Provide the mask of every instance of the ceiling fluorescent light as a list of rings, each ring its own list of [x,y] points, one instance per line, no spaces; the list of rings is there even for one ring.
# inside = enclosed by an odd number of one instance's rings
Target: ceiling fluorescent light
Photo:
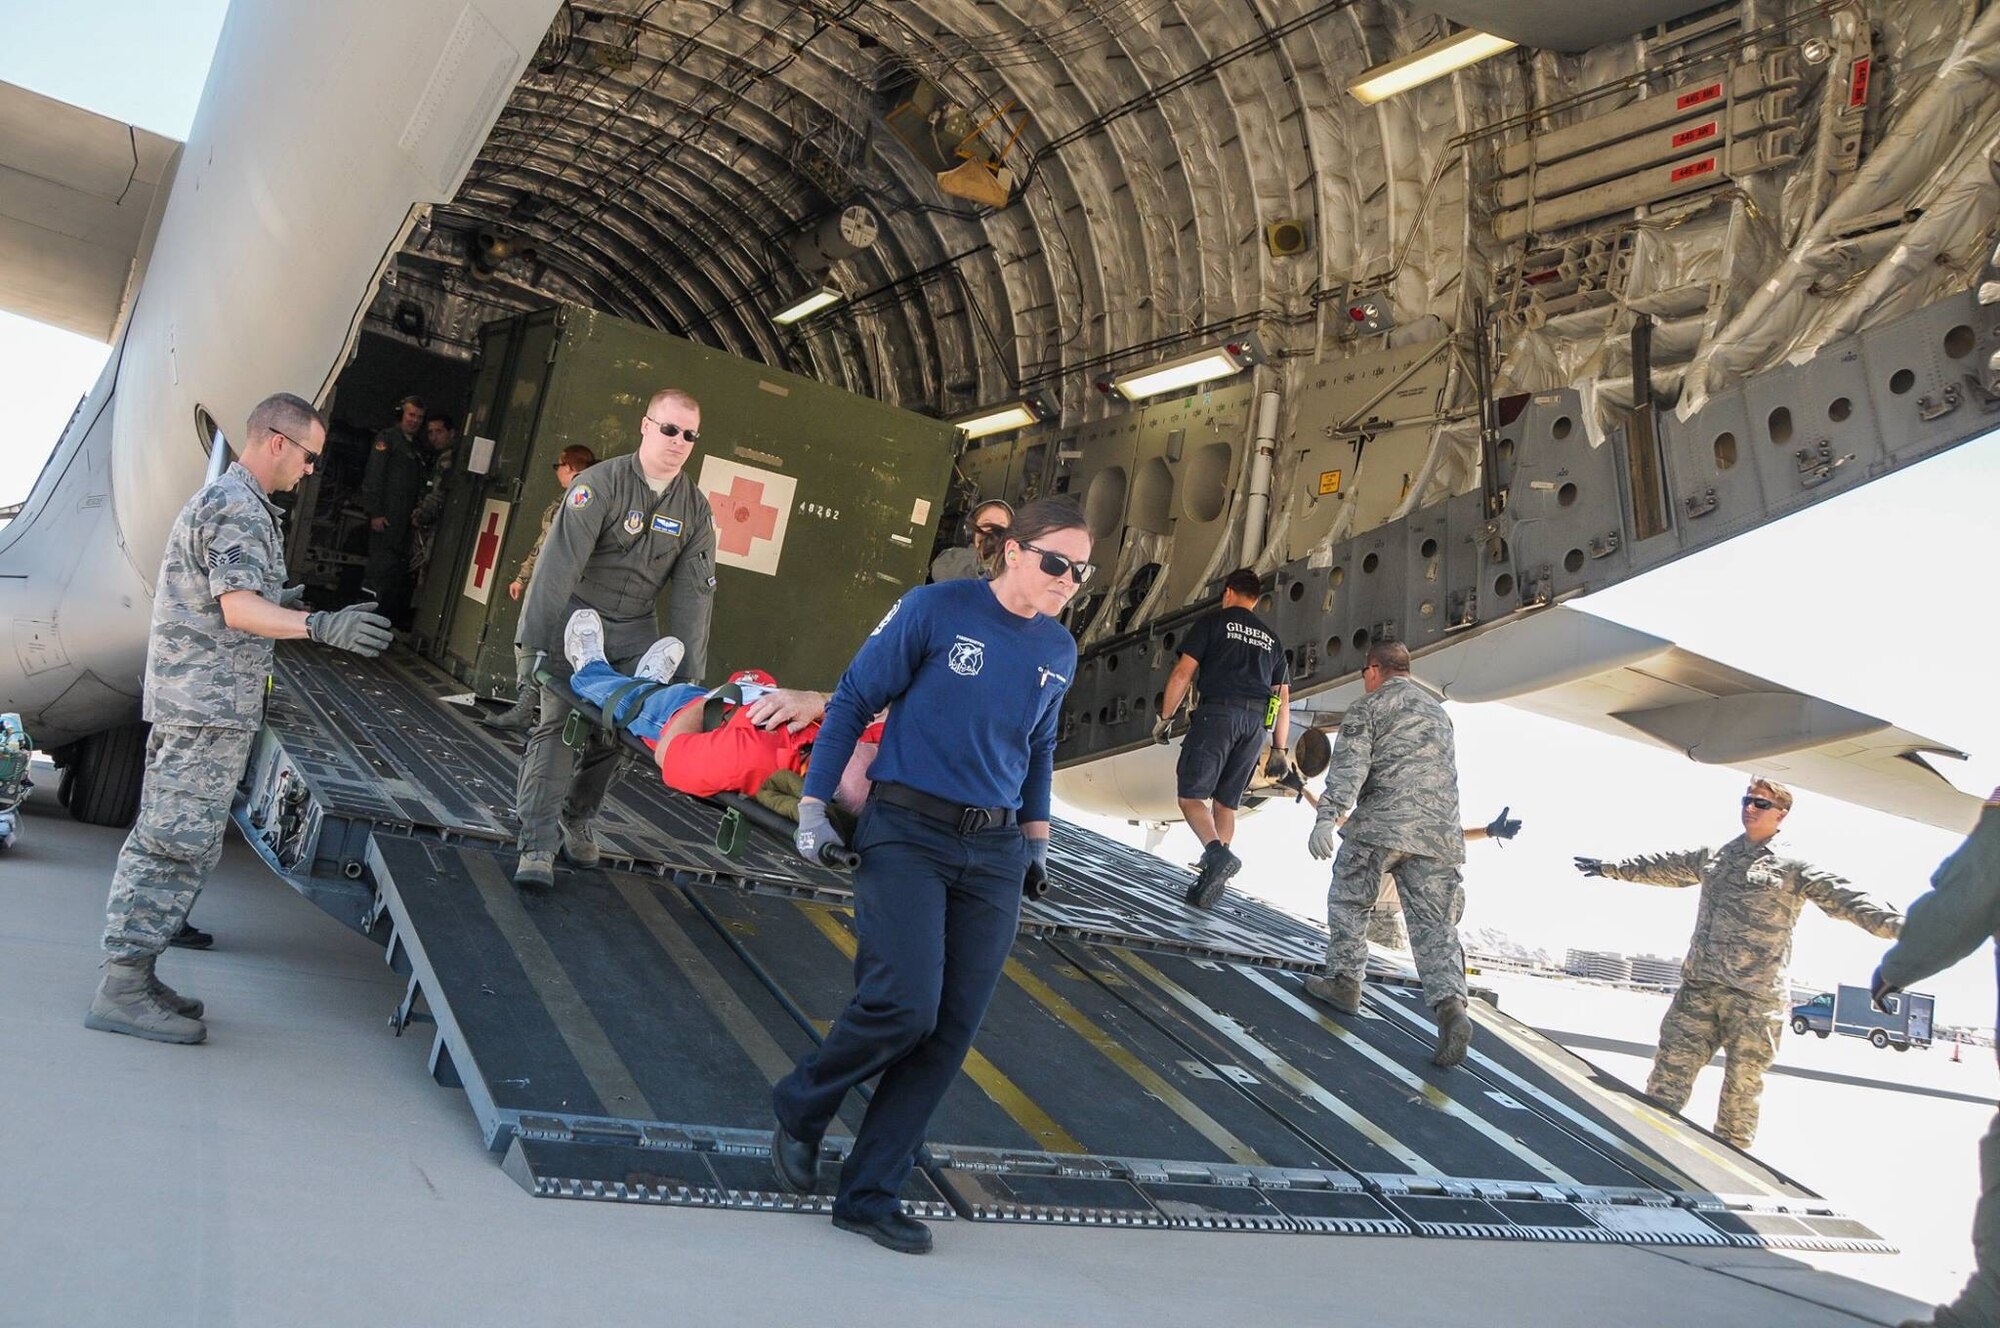
[[[1129,401],[1160,395],[1236,374],[1252,362],[1246,346],[1233,343],[1173,360],[1160,365],[1118,376],[1112,380],[1111,386]]]
[[[836,285],[826,283],[772,316],[772,322],[781,325],[790,325],[845,299],[844,292]]]
[[[1031,403],[1023,401],[980,411],[952,422],[969,441],[997,433],[1025,428],[1037,422],[1042,417]]]
[[[1350,94],[1365,105],[1372,105],[1407,90],[1430,82],[1514,47],[1516,42],[1468,28],[1398,59],[1369,69],[1347,87]]]

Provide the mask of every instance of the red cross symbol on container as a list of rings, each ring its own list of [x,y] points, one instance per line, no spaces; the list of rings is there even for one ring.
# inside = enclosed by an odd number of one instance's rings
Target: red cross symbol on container
[[[708,495],[714,514],[719,550],[738,556],[749,555],[755,541],[770,539],[774,534],[779,513],[776,507],[763,503],[764,482],[739,475],[732,478],[729,492],[711,491]]]
[[[500,514],[497,510],[489,510],[484,527],[478,539],[474,559],[475,575],[473,583],[475,588],[484,588],[488,576],[496,561],[500,542],[498,532]]]

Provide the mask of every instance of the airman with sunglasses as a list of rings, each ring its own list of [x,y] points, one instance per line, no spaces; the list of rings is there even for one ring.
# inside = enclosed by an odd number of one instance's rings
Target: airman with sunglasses
[[[167,1043],[192,1044],[205,1040],[204,1003],[168,988],[155,973],[158,958],[174,940],[219,856],[233,796],[263,717],[275,639],[302,639],[367,656],[377,655],[392,641],[388,623],[370,602],[327,613],[302,610],[303,587],[285,587],[284,540],[270,495],[293,489],[318,464],[325,447],[325,422],[308,402],[292,394],[276,394],[259,403],[249,416],[236,461],[187,501],[170,530],[157,576],[144,677],[142,716],[150,725],[136,823],[118,855],[107,906],[104,977],[85,1017],[86,1027]]]
[[[1830,872],[1774,853],[1771,844],[1793,804],[1792,791],[1782,784],[1756,778],[1740,800],[1742,833],[1719,848],[1645,855],[1617,862],[1577,856],[1575,866],[1585,875],[1674,888],[1700,887],[1695,929],[1683,965],[1683,981],[1661,1025],[1658,1050],[1647,1086],[1647,1096],[1675,1113],[1686,1106],[1697,1074],[1719,1048],[1725,1052],[1725,1073],[1714,1133],[1746,1150],[1756,1134],[1763,1077],[1778,1048],[1788,990],[1785,973],[1798,916],[1808,900],[1828,915],[1887,939],[1899,936],[1903,917]]]
[[[570,483],[533,569],[516,632],[516,647],[564,670],[563,630],[577,609],[594,609],[602,621],[604,658],[619,672],[631,674],[654,641],[670,633],[686,647],[675,681],[699,681],[706,666],[718,539],[709,500],[685,468],[701,435],[701,408],[690,392],[670,387],[652,395],[642,416],[638,449],[587,468]],[[556,850],[574,867],[593,868],[601,856],[590,827],[620,766],[617,738],[593,730],[580,756],[561,739],[569,708],[561,699],[545,696],[518,774],[516,807],[521,821],[515,883],[544,889],[553,885]],[[662,590],[669,591],[667,623],[657,622],[655,605]]]

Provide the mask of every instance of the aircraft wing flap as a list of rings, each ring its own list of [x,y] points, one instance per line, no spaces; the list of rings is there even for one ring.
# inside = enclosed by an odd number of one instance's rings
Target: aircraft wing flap
[[[174,141],[13,85],[0,83],[0,308],[99,340],[109,340],[129,297],[140,246],[179,147]]]
[[[1566,606],[1555,606],[1467,635],[1415,659],[1412,674],[1453,702],[1502,701],[1517,708],[1631,740],[1667,747],[1702,763],[1738,768],[1832,797],[1960,833],[1969,832],[1982,802],[1957,789],[1924,757],[1964,755],[1951,747],[1870,716],[1761,678],[1658,638]],[[1360,682],[1351,678],[1300,700],[1294,712],[1307,721],[1339,712],[1360,695]]]

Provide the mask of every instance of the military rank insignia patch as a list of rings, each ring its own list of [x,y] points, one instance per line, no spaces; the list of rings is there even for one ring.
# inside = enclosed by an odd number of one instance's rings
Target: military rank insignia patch
[[[680,520],[662,515],[655,515],[652,519],[651,529],[658,533],[665,533],[678,536],[682,533],[682,524]]]
[[[638,534],[644,528],[645,520],[644,514],[638,509],[629,510],[623,524],[624,531],[629,534]]]
[[[567,500],[567,505],[574,509],[580,509],[586,507],[592,502],[594,495],[589,485],[583,484],[578,484],[570,490]]]

